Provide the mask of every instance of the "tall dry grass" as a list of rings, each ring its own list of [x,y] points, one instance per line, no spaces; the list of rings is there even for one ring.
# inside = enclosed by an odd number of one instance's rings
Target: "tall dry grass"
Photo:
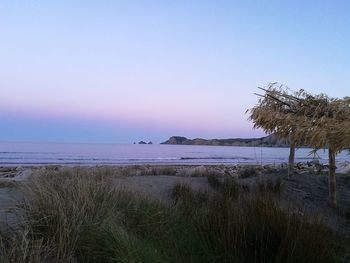
[[[193,198],[195,194],[188,185],[175,185],[174,199],[177,200],[178,208],[197,228],[206,252],[207,262],[338,262],[336,258],[337,249],[336,242],[337,237],[330,229],[317,219],[311,219],[294,211],[282,210],[276,201],[275,197],[277,186],[264,183],[264,191],[248,192],[237,184],[234,180],[230,179],[223,182],[219,188],[220,192],[198,205],[198,199]]]
[[[270,194],[276,189],[268,184],[262,191],[247,191],[232,179],[216,181],[212,178],[212,184],[216,185],[216,194],[193,191],[189,185],[183,184],[175,185],[172,192],[173,203],[168,205],[125,190],[115,190],[111,181],[114,175],[110,172],[97,172],[78,169],[67,171],[49,171],[32,178],[22,188],[26,198],[20,205],[18,214],[21,218],[21,227],[12,233],[0,233],[0,262],[133,262],[137,263],[150,262],[192,262],[290,262],[337,262],[336,253],[340,254],[336,247],[336,237],[333,232],[321,223],[287,210],[280,209]]]
[[[49,256],[53,261],[72,262],[75,260],[75,253],[81,233],[86,229],[92,225],[98,225],[107,217],[114,213],[115,201],[115,192],[108,176],[98,176],[90,174],[81,173],[78,168],[72,171],[43,173],[42,175],[33,177],[22,189],[26,198],[20,206],[24,225],[29,226],[34,239],[42,240],[44,246],[48,248]]]

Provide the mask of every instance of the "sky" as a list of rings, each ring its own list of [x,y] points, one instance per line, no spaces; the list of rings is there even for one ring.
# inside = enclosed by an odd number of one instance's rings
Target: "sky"
[[[350,1],[325,1],[243,1],[167,0],[160,1],[74,0],[47,1],[31,0],[0,0],[0,141],[94,142],[99,143],[130,143],[141,140],[160,142],[173,135],[209,138],[261,137],[265,134],[260,130],[253,130],[245,111],[255,105],[258,99],[254,94],[259,86],[264,86],[271,82],[283,83],[293,90],[304,89],[312,93],[325,93],[333,97],[349,96],[350,70]]]

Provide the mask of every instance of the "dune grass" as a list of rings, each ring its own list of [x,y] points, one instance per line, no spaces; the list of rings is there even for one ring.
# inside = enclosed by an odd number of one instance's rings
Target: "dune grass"
[[[175,185],[171,194],[173,202],[168,205],[141,195],[120,189],[115,191],[109,173],[87,173],[77,169],[65,172],[51,171],[32,178],[22,187],[26,197],[19,205],[18,214],[21,218],[21,227],[11,232],[0,234],[0,262],[147,262],[194,262],[299,262],[337,262],[336,253],[340,253],[336,246],[336,237],[333,232],[321,223],[287,210],[280,210],[269,190],[275,187],[264,187],[264,191],[251,192],[244,189],[233,179],[211,182],[218,187],[215,193],[193,191],[189,185],[181,183]]]

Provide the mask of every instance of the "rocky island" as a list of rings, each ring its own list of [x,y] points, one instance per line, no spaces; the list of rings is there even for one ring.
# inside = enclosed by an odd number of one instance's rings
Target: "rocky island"
[[[274,135],[267,135],[269,136],[258,138],[242,138],[220,139],[204,139],[200,138],[190,139],[180,136],[174,136],[170,137],[167,141],[160,143],[162,144],[179,145],[201,145],[224,146],[253,146],[276,147],[289,147],[289,141],[285,139],[280,139]]]

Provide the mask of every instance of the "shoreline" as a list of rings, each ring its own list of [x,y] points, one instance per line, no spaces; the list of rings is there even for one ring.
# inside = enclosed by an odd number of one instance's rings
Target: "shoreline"
[[[284,165],[288,160],[289,151],[288,148],[265,147],[243,147],[237,146],[226,147],[216,146],[210,147],[202,145],[198,147],[190,145],[160,145],[118,145],[95,145],[97,146],[65,144],[60,145],[54,144],[20,144],[3,145],[0,154],[0,167],[5,167],[14,168],[19,166],[29,168],[40,166],[69,166],[67,167],[82,166],[91,167],[100,165],[107,166],[151,165],[162,166],[199,166],[224,165],[228,166],[237,165],[253,166],[258,165],[262,166],[271,165]],[[317,161],[325,165],[328,160],[328,155],[322,150],[315,155],[311,155],[308,149],[300,149],[296,153],[295,163],[300,163]],[[347,165],[350,156],[345,152],[338,154],[337,159],[339,166]]]

